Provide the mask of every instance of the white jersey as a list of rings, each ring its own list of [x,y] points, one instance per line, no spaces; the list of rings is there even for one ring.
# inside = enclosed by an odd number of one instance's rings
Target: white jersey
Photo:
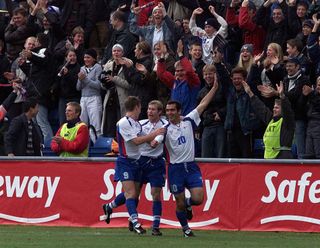
[[[133,159],[139,159],[141,155],[140,153],[139,146],[133,143],[132,140],[133,139],[141,135],[142,130],[141,127],[140,122],[136,121],[130,117],[125,116],[118,121],[117,126],[117,139],[119,147],[119,155],[123,157],[127,157]]]
[[[169,159],[169,163],[173,164],[177,163],[190,162],[194,161],[195,155],[194,138],[194,134],[193,127],[200,125],[200,117],[198,111],[194,109],[177,125],[171,124],[173,123],[168,124],[167,128],[167,132],[165,138],[165,144],[167,151]]]
[[[162,155],[163,153],[163,144],[161,143],[156,147],[155,148],[151,147],[149,143],[146,142],[146,143],[141,144],[140,147],[141,155],[153,158],[156,158]],[[168,124],[168,121],[164,119],[160,119],[159,121],[155,123],[151,123],[148,119],[143,120],[139,121],[142,127],[142,135],[147,135],[159,128],[160,128]]]

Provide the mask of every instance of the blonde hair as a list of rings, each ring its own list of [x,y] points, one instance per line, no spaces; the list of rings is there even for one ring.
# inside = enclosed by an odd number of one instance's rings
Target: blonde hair
[[[239,60],[236,66],[238,67],[242,67],[243,68],[249,73],[254,62],[254,59],[252,54],[250,52],[250,57],[249,61],[245,62],[242,60],[242,56],[241,54],[243,53],[240,53]]]
[[[216,73],[216,67],[214,65],[206,64],[203,68],[203,72],[212,72]]]
[[[279,62],[282,62],[283,60],[283,53],[282,49],[280,45],[276,43],[271,43],[267,46],[271,48],[272,48],[275,52],[278,58],[279,58]]]

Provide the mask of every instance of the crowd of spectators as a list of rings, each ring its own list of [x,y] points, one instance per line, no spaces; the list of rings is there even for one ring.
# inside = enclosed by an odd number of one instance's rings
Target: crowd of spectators
[[[129,95],[140,97],[142,106],[141,119],[146,118],[148,103],[152,100],[160,100],[164,105],[171,99],[182,103],[182,115],[189,113],[203,98],[216,81],[219,87],[214,98],[201,116],[202,124],[196,132],[198,156],[218,158],[226,157],[241,158],[253,158],[253,140],[261,139],[267,124],[258,118],[243,85],[247,83],[253,93],[273,112],[274,101],[278,96],[277,86],[283,81],[284,93],[290,103],[294,116],[294,140],[298,158],[320,158],[320,93],[320,48],[319,44],[320,2],[313,0],[242,0],[223,1],[219,0],[46,0],[11,0],[0,2],[0,103],[5,103],[0,106],[1,133],[0,137],[1,155],[8,154],[3,148],[3,142],[8,123],[24,112],[22,105],[28,98],[36,99],[38,107],[35,119],[41,130],[44,141],[51,140],[57,127],[66,122],[65,111],[67,102],[79,102],[82,110],[80,119],[90,127],[90,137],[93,143],[97,136],[116,137],[116,122],[125,115],[124,102]],[[49,116],[51,112],[55,113],[56,125]]]

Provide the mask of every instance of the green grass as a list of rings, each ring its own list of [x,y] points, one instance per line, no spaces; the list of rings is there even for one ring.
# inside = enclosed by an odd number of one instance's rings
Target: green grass
[[[291,247],[320,247],[320,235],[316,233],[299,233],[277,232],[240,232],[218,231],[195,231],[196,238],[183,238],[181,230],[175,229],[163,229],[163,237],[154,237],[150,235],[150,231],[145,235],[141,236],[131,233],[127,229],[111,228],[82,228],[60,227],[19,226],[0,226],[0,248],[26,248],[30,247],[53,248],[63,247],[70,248],[93,248],[98,247],[111,248],[115,247],[120,248],[124,247],[151,248],[164,248],[168,247],[177,248],[224,247],[229,248],[238,247],[260,247]]]

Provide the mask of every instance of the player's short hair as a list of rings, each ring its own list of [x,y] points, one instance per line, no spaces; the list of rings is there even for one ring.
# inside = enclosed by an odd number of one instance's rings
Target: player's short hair
[[[141,102],[139,98],[135,96],[128,96],[124,103],[126,111],[130,112],[134,110],[136,106],[141,106]]]
[[[82,108],[81,110],[81,105],[77,102],[69,102],[65,105],[67,106],[71,106],[74,107],[76,113],[80,114],[79,115],[80,117],[81,112]]]
[[[181,110],[181,103],[177,101],[173,100],[169,100],[167,103],[167,105],[175,105],[176,108],[178,112],[179,111]]]
[[[161,101],[157,100],[154,100],[150,101],[148,105],[156,105],[159,112],[160,110],[162,113],[163,109],[163,105]]]

